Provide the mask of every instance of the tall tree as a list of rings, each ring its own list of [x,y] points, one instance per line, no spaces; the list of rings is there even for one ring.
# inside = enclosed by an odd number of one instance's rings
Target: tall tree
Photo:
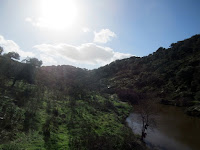
[[[3,51],[3,47],[0,46],[0,55],[1,55]]]
[[[147,135],[147,131],[149,127],[151,127],[155,126],[156,123],[155,116],[157,112],[156,104],[155,104],[154,100],[150,99],[145,99],[138,101],[138,108],[137,106],[136,110],[139,115],[139,122],[140,120],[142,124],[141,135],[141,140],[144,141],[144,137],[145,139]]]
[[[40,67],[41,67],[42,63],[42,61],[41,61],[36,58],[25,58],[27,59],[23,60],[26,64],[29,64],[37,68]]]
[[[20,59],[20,55],[16,52],[9,52],[5,54],[4,55],[4,56],[10,58],[11,59],[12,58],[18,60]]]
[[[40,61],[36,58],[30,58],[23,60],[27,63],[23,64],[23,67],[22,68],[14,78],[13,82],[12,87],[14,86],[17,80],[24,80],[31,84],[33,84],[35,79],[35,74],[36,68],[40,67],[42,65],[42,61]]]

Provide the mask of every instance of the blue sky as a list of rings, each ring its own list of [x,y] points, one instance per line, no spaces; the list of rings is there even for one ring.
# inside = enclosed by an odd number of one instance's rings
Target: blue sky
[[[200,0],[72,0],[0,0],[0,45],[4,47],[5,52],[14,51],[19,52],[22,58],[27,56],[36,57],[43,60],[44,65],[58,65],[67,64],[90,69],[99,67],[117,59],[129,57],[132,55],[141,56],[145,56],[155,51],[160,47],[168,48],[171,43],[191,37],[193,35],[200,33]]]

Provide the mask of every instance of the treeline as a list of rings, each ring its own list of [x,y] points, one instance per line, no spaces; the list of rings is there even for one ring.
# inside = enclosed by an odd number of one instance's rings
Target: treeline
[[[144,145],[140,143],[138,139],[125,124],[125,118],[129,115],[131,108],[127,103],[121,103],[116,95],[112,95],[100,93],[96,90],[91,88],[93,83],[90,81],[91,71],[70,66],[61,66],[41,67],[42,62],[35,58],[28,58],[19,63],[20,56],[13,52],[11,57],[4,53],[0,57],[0,141],[0,149],[4,150],[39,149],[55,150],[56,149],[62,150],[63,149],[79,150],[92,149],[103,150],[107,149],[111,150],[118,149],[123,149],[127,150],[134,149],[146,149]]]
[[[4,48],[0,47],[0,75],[1,83],[4,83],[7,79],[11,79],[13,80],[12,87],[15,85],[16,81],[24,80],[25,81],[30,84],[34,83],[35,82],[36,68],[40,67],[42,65],[42,61],[40,61],[36,58],[28,58],[28,57],[20,62],[19,63],[20,57],[20,55],[19,54],[15,52],[11,52],[5,53],[2,55],[3,49]],[[19,61],[16,61],[17,60]]]
[[[92,80],[98,85],[95,87],[99,87],[101,91],[109,93],[114,93],[118,92],[120,96],[121,95],[126,95],[127,91],[129,94],[132,89],[132,95],[138,94],[138,96],[149,94],[154,95],[155,98],[160,98],[161,102],[166,104],[170,104],[182,106],[188,106],[195,105],[200,103],[200,41],[200,35],[196,35],[188,39],[171,44],[170,48],[166,49],[161,47],[154,53],[144,57],[133,57],[121,60],[117,60],[108,65],[92,71],[94,75]],[[135,100],[134,95],[130,101]]]
[[[43,62],[35,58],[28,58],[20,62],[20,55],[14,52],[3,53],[3,48],[0,46],[0,149],[6,150],[11,149],[15,150],[22,149],[46,149],[50,150],[59,149],[119,149],[146,149],[131,132],[124,122],[131,109],[130,105],[121,101],[137,104],[140,100],[151,99],[159,99],[161,103],[183,106],[196,106],[200,104],[200,35],[196,35],[188,39],[171,44],[171,47],[167,49],[161,47],[154,53],[144,57],[133,57],[121,60],[117,60],[106,66],[93,70],[88,70],[66,65],[58,66],[41,66]]]
[[[40,61],[36,58],[28,58],[22,61],[24,62],[19,62],[20,58],[19,54],[15,52],[3,53],[3,49],[4,48],[0,47],[0,143],[7,142],[14,139],[17,133],[30,131],[28,129],[37,129],[37,119],[36,115],[37,111],[40,106],[41,102],[41,97],[38,95],[41,94],[36,86],[31,84],[35,83],[35,76],[36,68],[42,65],[42,61]]]

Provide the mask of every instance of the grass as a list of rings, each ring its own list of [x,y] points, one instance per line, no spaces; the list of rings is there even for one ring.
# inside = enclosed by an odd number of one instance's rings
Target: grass
[[[83,100],[79,99],[79,100],[72,99],[68,96],[63,99],[57,100],[52,96],[54,94],[45,91],[43,97],[39,98],[40,102],[37,97],[32,97],[29,99],[25,99],[28,101],[22,106],[18,106],[13,103],[13,112],[17,112],[18,109],[23,113],[22,120],[17,123],[22,128],[18,129],[17,127],[13,129],[13,134],[11,139],[5,141],[1,141],[0,146],[0,150],[42,150],[46,149],[50,150],[59,149],[57,150],[76,149],[95,149],[99,147],[106,149],[122,149],[126,136],[131,132],[129,128],[124,124],[126,118],[131,110],[131,106],[126,103],[122,103],[117,99],[116,95],[109,95],[101,96],[100,94],[94,93],[87,98]],[[24,121],[25,117],[24,116],[26,111],[35,112],[31,119],[28,123],[31,123],[30,127],[28,131],[23,131]],[[20,82],[14,90],[19,93],[23,93],[27,88],[34,91],[36,87],[34,86],[24,85]],[[9,98],[8,96],[7,100],[10,105],[10,101],[16,101],[15,97]],[[4,132],[8,132],[5,129]],[[134,136],[133,134],[130,136]]]

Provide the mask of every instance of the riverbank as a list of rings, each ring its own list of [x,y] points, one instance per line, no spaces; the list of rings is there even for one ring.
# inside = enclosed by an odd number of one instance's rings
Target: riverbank
[[[188,115],[198,117],[200,117],[200,105],[196,105],[198,106],[192,106],[186,109],[185,111]]]
[[[184,102],[176,100],[167,100],[163,99],[159,102],[164,105],[168,105],[180,107],[184,107],[185,109],[185,111],[184,112],[189,115],[192,116],[196,117],[200,117],[200,102],[198,101],[194,101]]]
[[[145,142],[147,146],[154,149],[167,150],[180,150],[178,149],[185,150],[199,150],[200,148],[199,138],[200,130],[199,126],[200,122],[200,118],[190,116],[185,114],[183,109],[180,107],[176,107],[168,105],[163,105],[159,104],[158,106],[159,112],[158,114],[154,116],[156,124],[156,126],[150,127],[148,128],[147,133],[147,137],[145,138]],[[140,120],[138,120],[139,115],[135,112],[132,112],[126,120],[129,126],[135,134],[141,134],[141,128],[142,124],[141,124]]]

